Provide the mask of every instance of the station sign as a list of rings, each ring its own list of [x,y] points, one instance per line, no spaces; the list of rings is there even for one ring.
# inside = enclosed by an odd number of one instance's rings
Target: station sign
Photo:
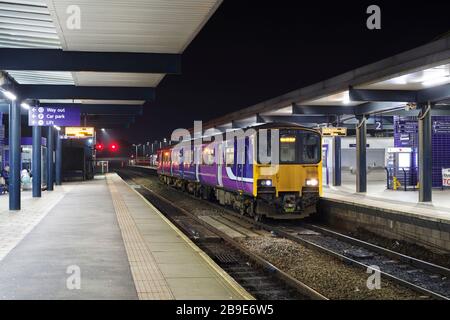
[[[418,133],[418,123],[417,121],[405,120],[400,119],[396,128],[397,133],[406,134],[414,134]]]
[[[442,171],[442,186],[445,187],[450,187],[450,168],[443,168]]]
[[[70,126],[80,126],[80,109],[75,107],[48,107],[44,105],[40,106],[30,107],[28,117],[29,126],[63,126],[61,127]]]
[[[70,139],[71,138],[91,138],[95,135],[94,134],[95,131],[93,127],[66,127],[65,130],[65,136]]]
[[[322,134],[322,136],[347,136],[347,128],[343,127],[323,127],[321,128]]]
[[[434,135],[435,134],[450,134],[450,122],[446,121],[434,121],[433,126]]]

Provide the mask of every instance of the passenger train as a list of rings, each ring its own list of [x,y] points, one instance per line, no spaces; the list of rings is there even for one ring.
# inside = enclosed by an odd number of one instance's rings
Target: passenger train
[[[221,204],[231,206],[242,214],[251,216],[257,221],[264,217],[268,217],[276,219],[300,219],[316,212],[316,206],[322,191],[322,159],[321,134],[316,130],[290,124],[267,124],[251,127],[253,133],[243,138],[234,138],[228,141],[225,132],[212,148],[210,142],[193,143],[189,148],[182,149],[171,146],[158,150],[158,175],[162,182],[188,192],[204,199],[215,200]],[[257,139],[262,128],[267,132],[277,132],[279,154],[277,164],[265,164],[260,161]],[[202,161],[193,161],[191,155],[202,156]],[[268,149],[272,148],[273,141],[269,135],[268,144]],[[224,161],[217,161],[217,155],[221,155]],[[242,139],[243,144],[239,145],[238,139]],[[190,161],[186,161],[188,152]]]

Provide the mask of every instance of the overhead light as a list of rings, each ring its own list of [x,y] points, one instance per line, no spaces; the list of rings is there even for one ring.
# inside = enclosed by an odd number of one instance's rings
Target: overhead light
[[[444,77],[440,77],[424,81],[422,83],[423,86],[433,86],[446,83],[448,81],[450,81],[450,77],[448,76]]]
[[[54,124],[54,128],[58,131],[62,130],[61,129],[59,126],[55,125]]]
[[[350,104],[351,100],[350,99],[349,93],[347,90],[345,93],[344,91],[344,96],[342,102],[344,102],[342,103],[346,105]]]
[[[21,103],[21,107],[28,110],[29,108],[30,110],[30,105],[28,104],[29,103],[23,102]]]
[[[7,90],[2,89],[1,92],[2,90],[3,95],[7,98],[12,101],[15,101],[17,98],[17,96],[11,92]]]
[[[104,132],[107,130],[105,128],[101,128],[101,131]]]

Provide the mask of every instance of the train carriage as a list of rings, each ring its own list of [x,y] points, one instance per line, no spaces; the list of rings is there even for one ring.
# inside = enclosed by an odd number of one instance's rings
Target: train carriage
[[[242,213],[258,219],[264,216],[280,219],[288,219],[303,218],[315,212],[317,202],[322,191],[322,166],[321,137],[319,131],[295,125],[268,124],[251,128],[253,133],[241,138],[237,138],[227,141],[225,133],[216,143],[192,143],[190,148],[179,148],[172,146],[158,151],[158,174],[163,182],[181,189],[203,198],[216,200],[221,204],[230,206]],[[260,159],[259,145],[257,142],[258,132],[263,129],[269,132],[277,130],[278,161],[274,164],[267,164]],[[268,150],[272,148],[270,136],[268,142]]]

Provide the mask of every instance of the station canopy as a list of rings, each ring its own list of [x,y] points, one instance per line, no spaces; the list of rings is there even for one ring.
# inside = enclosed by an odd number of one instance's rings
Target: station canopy
[[[67,0],[0,0],[0,68],[2,72],[0,86],[12,88],[21,98],[47,105],[76,106],[80,108],[86,123],[106,127],[129,125],[142,110],[144,103],[154,99],[156,88],[166,74],[181,74],[181,54],[220,5],[221,0],[127,0],[80,0],[75,2]],[[0,100],[1,111],[7,111],[7,100]]]
[[[450,115],[450,37],[442,37],[437,40],[416,48],[363,67],[356,69],[335,77],[260,103],[226,115],[208,122],[204,124],[203,129],[215,128],[222,131],[251,126],[269,122],[275,122],[294,123],[310,127],[325,126],[346,126],[353,129],[360,118],[366,118],[370,127],[376,117],[382,117],[384,122],[383,128],[392,128],[392,115],[417,116],[423,106],[431,106],[432,115]]]

